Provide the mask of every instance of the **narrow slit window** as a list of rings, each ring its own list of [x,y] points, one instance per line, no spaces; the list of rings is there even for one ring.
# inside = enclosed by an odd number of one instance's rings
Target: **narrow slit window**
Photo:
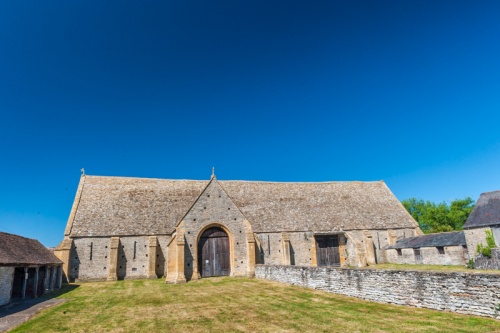
[[[268,253],[270,256],[270,236],[268,235],[267,243],[268,247]]]
[[[133,259],[136,259],[136,251],[137,243],[138,242],[134,241],[134,246]]]
[[[90,245],[90,260],[92,260],[93,254],[93,242],[91,242]]]

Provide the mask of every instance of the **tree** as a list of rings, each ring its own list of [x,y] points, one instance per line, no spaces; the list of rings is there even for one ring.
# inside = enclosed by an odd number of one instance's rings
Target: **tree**
[[[457,230],[462,230],[464,224],[471,212],[475,204],[474,200],[469,197],[462,199],[457,199],[451,202],[450,205],[444,202],[438,204],[420,199],[412,198],[401,201],[403,205],[414,219],[417,221],[422,231],[426,233],[443,232]]]

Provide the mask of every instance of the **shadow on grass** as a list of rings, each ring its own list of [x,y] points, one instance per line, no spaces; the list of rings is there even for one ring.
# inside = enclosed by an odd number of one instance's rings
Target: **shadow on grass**
[[[54,291],[46,294],[37,298],[30,298],[24,299],[16,298],[12,298],[10,303],[0,307],[0,319],[5,317],[19,313],[25,311],[30,312],[31,309],[33,312],[37,312],[42,308],[44,308],[62,303],[65,299],[57,299],[61,296],[79,287],[79,284],[63,284],[61,288]]]

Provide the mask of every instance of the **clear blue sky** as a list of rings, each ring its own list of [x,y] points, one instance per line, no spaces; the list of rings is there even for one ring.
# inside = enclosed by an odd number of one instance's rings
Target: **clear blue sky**
[[[476,200],[481,192],[500,189],[500,1],[147,1],[31,1],[4,0],[0,2],[0,230],[38,239],[47,246],[56,246],[62,238],[83,166],[88,174],[164,178],[209,179],[213,165],[219,179],[283,181],[313,181],[384,180],[400,200],[413,197],[439,202],[470,196]]]

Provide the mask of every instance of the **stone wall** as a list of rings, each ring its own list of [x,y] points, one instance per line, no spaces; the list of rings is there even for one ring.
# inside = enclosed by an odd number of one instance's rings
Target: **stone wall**
[[[110,238],[104,237],[88,237],[83,238],[74,238],[70,252],[69,279],[72,281],[76,280],[83,281],[99,281],[107,279],[111,265],[110,258],[111,245],[110,244]],[[144,278],[148,277],[149,253],[149,236],[119,237],[118,253],[116,265],[116,274],[118,279],[125,279]],[[166,275],[166,260],[167,242],[170,241],[171,236],[158,236],[158,240],[155,263],[156,275],[159,277]]]
[[[185,237],[184,272],[186,280],[196,279],[198,274],[198,244],[201,234],[207,229],[213,226],[224,228],[229,236],[231,276],[243,276],[247,275],[248,269],[247,233],[251,233],[251,229],[250,225],[238,208],[231,200],[226,193],[216,181],[212,181],[200,196],[183,219],[182,223],[177,226],[177,235]]]
[[[272,264],[279,265],[283,264],[283,233],[256,233],[255,235],[257,242],[257,262],[263,264]],[[314,249],[315,245],[314,237],[312,232],[291,232],[286,234],[289,236],[290,244],[290,264],[294,265],[309,266],[313,264],[315,253]]]
[[[355,269],[347,269],[327,267],[311,267],[264,265],[257,265],[255,277],[307,287],[384,303],[422,307],[439,310],[446,310],[464,314],[468,314],[491,317],[500,319],[498,308],[500,304],[500,275],[439,272],[383,270]]]
[[[436,265],[465,265],[469,258],[467,247],[461,246],[443,246],[444,253],[440,253],[437,247],[426,247],[420,248],[422,261],[421,264]],[[410,248],[400,249],[402,255],[398,255],[398,251],[395,249],[390,249],[386,250],[386,258],[388,263],[405,264],[417,264],[414,252],[414,249]]]
[[[6,304],[10,301],[12,288],[13,279],[14,271],[14,267],[0,267],[0,306]]]
[[[492,250],[492,254],[491,258],[485,257],[483,255],[479,255],[476,259],[475,257],[474,265],[475,269],[493,269],[500,270],[500,248],[493,248]]]
[[[477,246],[480,242],[481,243],[486,246],[486,231],[488,230],[492,230],[488,227],[482,227],[484,228],[479,228],[464,230],[467,246],[469,250],[469,254],[471,258],[475,257],[477,253]]]

